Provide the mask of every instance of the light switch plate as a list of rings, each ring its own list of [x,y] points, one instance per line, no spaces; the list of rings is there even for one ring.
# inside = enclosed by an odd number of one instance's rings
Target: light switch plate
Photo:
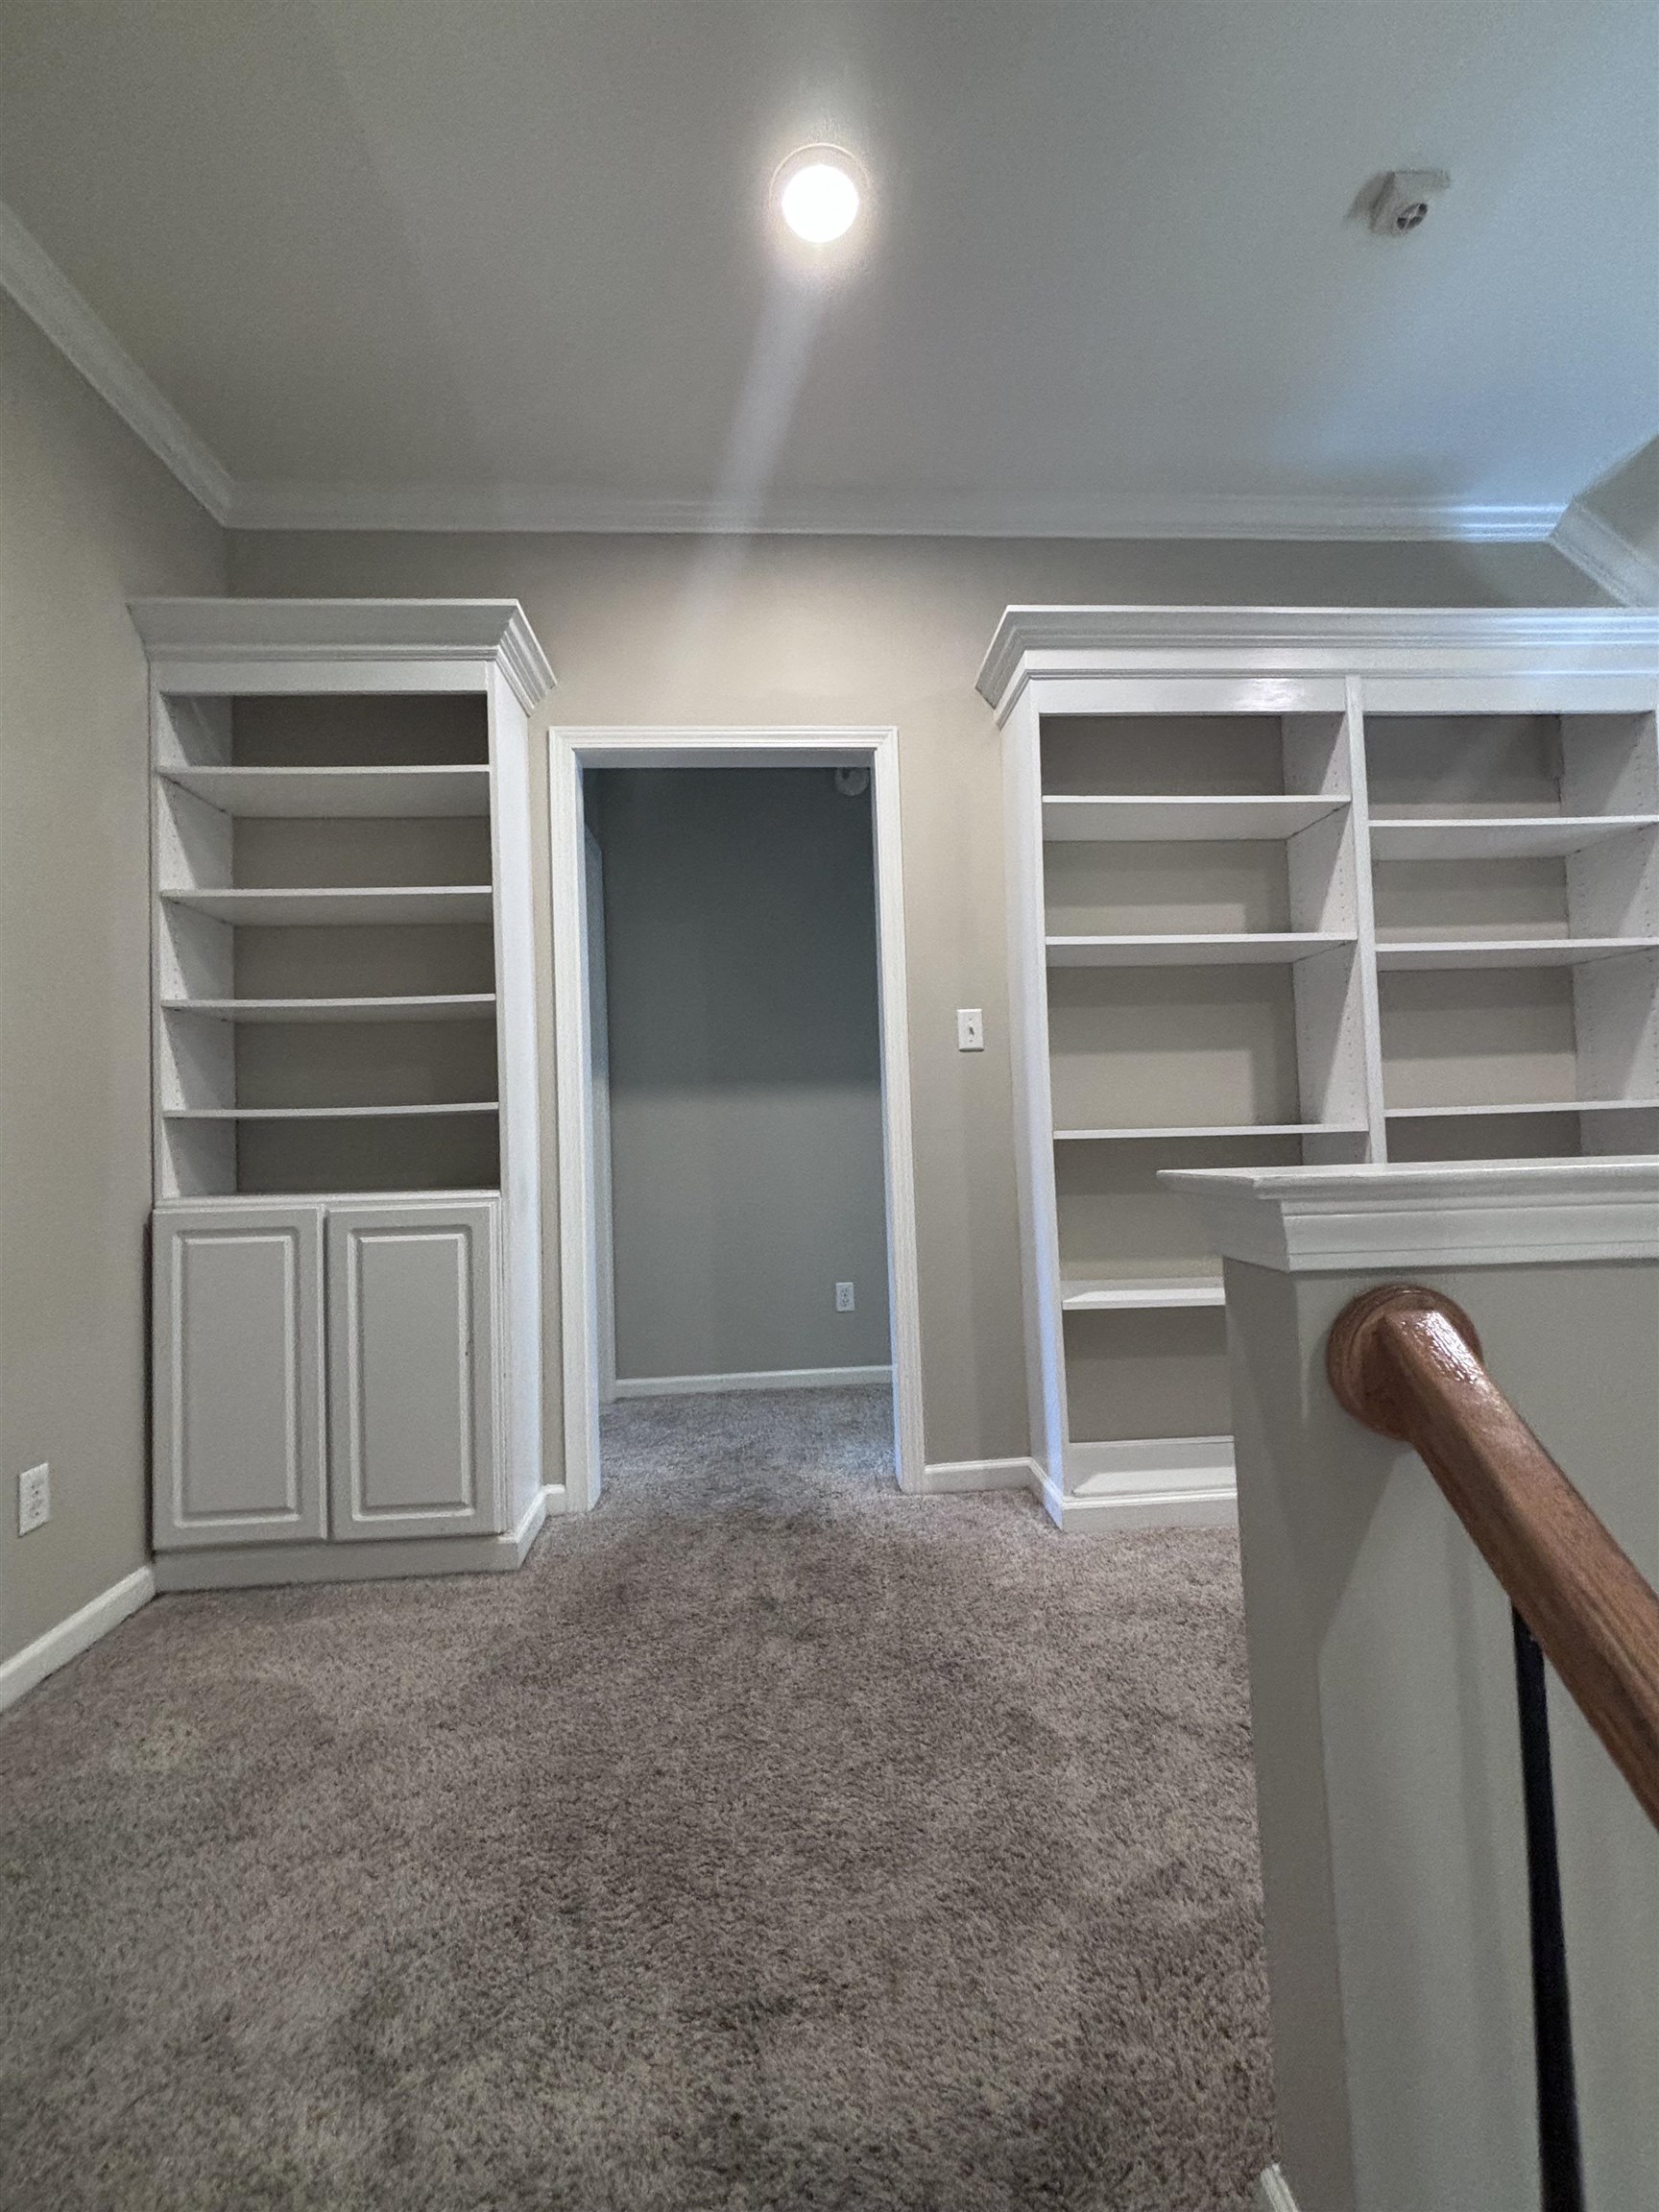
[[[958,1049],[964,1051],[978,1051],[984,1049],[984,1030],[982,1010],[978,1008],[959,1008],[956,1014]]]

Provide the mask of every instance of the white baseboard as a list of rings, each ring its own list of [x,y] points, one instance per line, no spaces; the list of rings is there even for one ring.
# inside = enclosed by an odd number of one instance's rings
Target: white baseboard
[[[563,1484],[541,1488],[512,1531],[491,1536],[460,1536],[211,1548],[157,1553],[154,1568],[156,1589],[160,1592],[327,1584],[473,1573],[510,1573],[521,1565],[545,1520],[567,1511],[567,1491]]]
[[[1142,1440],[1076,1445],[1070,1449],[1070,1486],[1065,1488],[1032,1465],[1032,1488],[1051,1520],[1065,1531],[1109,1534],[1158,1527],[1232,1527],[1237,1523],[1237,1501],[1230,1436]]]
[[[924,1470],[924,1492],[929,1494],[949,1494],[1008,1489],[1029,1489],[1037,1476],[1034,1462],[1028,1457],[927,1464]]]
[[[647,1378],[617,1378],[614,1387],[617,1400],[660,1396],[828,1387],[892,1382],[892,1367],[880,1365],[763,1371],[718,1375],[694,1375]]]
[[[153,1569],[146,1565],[119,1580],[0,1666],[0,1710],[4,1710],[149,1601],[156,1592]]]
[[[1259,2178],[1256,2191],[1259,2212],[1298,2212],[1297,2204],[1280,2167],[1275,2163],[1263,2171]]]

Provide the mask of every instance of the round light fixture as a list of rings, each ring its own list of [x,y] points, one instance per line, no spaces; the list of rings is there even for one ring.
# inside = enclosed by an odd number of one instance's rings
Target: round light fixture
[[[830,246],[845,237],[858,218],[864,196],[855,163],[839,148],[821,144],[799,150],[781,166],[774,179],[774,196],[782,222],[797,238],[811,246]]]

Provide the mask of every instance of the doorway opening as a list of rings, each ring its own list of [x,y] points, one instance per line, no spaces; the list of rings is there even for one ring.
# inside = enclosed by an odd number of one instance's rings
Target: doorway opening
[[[896,733],[890,730],[553,730],[549,737],[566,1494],[574,1510],[593,1505],[603,1481],[602,1417],[625,1432],[630,1402],[840,1386],[892,1392],[892,1468],[902,1490],[924,1488]]]

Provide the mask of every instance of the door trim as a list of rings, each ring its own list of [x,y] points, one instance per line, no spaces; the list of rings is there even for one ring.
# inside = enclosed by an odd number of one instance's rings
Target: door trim
[[[861,765],[871,770],[877,902],[884,1170],[895,1419],[895,1465],[902,1491],[925,1492],[921,1350],[897,729],[888,727],[554,727],[548,732],[565,1482],[572,1508],[585,1511],[598,1496],[599,1397],[592,1131],[589,1109],[591,1041],[589,1010],[583,772],[586,767],[792,767]]]

